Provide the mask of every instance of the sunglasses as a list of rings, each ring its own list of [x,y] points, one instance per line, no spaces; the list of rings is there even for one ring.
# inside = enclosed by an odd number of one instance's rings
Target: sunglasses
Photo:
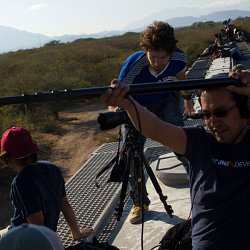
[[[233,106],[229,108],[225,107],[222,107],[214,110],[213,112],[205,111],[202,112],[204,119],[206,120],[210,119],[212,115],[217,118],[223,118],[228,116],[231,111],[235,108],[237,107],[235,106]]]

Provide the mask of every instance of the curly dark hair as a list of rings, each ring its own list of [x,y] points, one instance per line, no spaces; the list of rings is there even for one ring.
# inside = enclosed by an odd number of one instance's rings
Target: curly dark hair
[[[167,51],[168,54],[171,54],[176,48],[176,43],[178,42],[175,38],[174,34],[174,30],[172,26],[165,22],[161,21],[154,21],[152,24],[147,27],[141,35],[140,38],[140,45],[143,50],[148,51],[159,50],[163,50]]]

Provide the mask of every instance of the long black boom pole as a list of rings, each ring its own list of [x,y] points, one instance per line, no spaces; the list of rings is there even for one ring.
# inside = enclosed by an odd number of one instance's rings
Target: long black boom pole
[[[234,85],[238,86],[242,85],[240,81],[232,78],[227,77],[225,78],[195,79],[189,80],[185,80],[162,82],[142,83],[138,84],[134,84],[130,86],[130,90],[128,94],[136,94],[151,93],[172,91],[189,90],[210,87],[214,87]],[[41,92],[30,94],[23,94],[19,96],[12,96],[0,97],[0,105],[18,104],[22,103],[43,102],[61,99],[64,100],[83,99],[87,99],[99,97],[110,87],[106,86],[104,87],[83,88],[73,89],[67,89],[48,92]]]

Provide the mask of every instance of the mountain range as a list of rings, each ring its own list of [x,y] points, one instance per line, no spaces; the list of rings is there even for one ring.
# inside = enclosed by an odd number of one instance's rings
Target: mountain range
[[[63,43],[71,42],[78,39],[90,38],[96,38],[109,37],[115,35],[120,35],[126,32],[140,32],[150,23],[155,20],[160,20],[165,21],[172,25],[174,28],[180,27],[189,26],[197,22],[204,22],[209,21],[218,22],[230,19],[233,20],[239,17],[250,17],[250,11],[238,10],[234,10],[218,11],[208,14],[197,17],[188,15],[188,13],[194,13],[194,10],[189,8],[179,8],[174,12],[167,9],[160,12],[161,13],[156,13],[145,18],[129,24],[128,26],[121,30],[113,31],[105,31],[97,33],[92,34],[70,35],[57,36],[53,37],[46,36],[42,34],[34,33],[23,31],[11,27],[1,26],[0,24],[0,37],[2,38],[0,41],[0,53],[4,53],[12,51],[16,51],[20,49],[25,49],[41,47],[45,44],[53,40],[57,40]],[[167,15],[168,19],[166,17]]]

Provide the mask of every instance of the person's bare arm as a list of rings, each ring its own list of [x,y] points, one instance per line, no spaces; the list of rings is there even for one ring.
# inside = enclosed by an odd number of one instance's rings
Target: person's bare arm
[[[30,224],[32,224],[43,225],[44,219],[44,217],[42,211],[39,211],[39,212],[31,214],[27,217],[26,218],[27,222]]]
[[[139,130],[139,125],[137,116],[136,109],[138,110],[141,127],[142,132],[145,136],[157,141],[167,146],[177,153],[181,154],[185,153],[186,145],[186,135],[183,129],[165,122],[158,118],[157,116],[145,109],[143,107],[130,97],[133,103],[127,98],[124,97],[128,92],[130,86],[119,86],[119,83],[116,81],[112,81],[111,86],[114,89],[109,89],[101,96],[100,100],[107,105],[118,106],[126,110],[129,116],[135,127]],[[133,104],[135,104],[136,110]]]
[[[184,113],[187,115],[190,115],[195,112],[194,108],[194,104],[192,100],[191,101],[191,95],[190,91],[186,90],[182,90],[181,92],[180,90],[181,95],[183,96],[184,102],[184,111],[185,109]],[[179,80],[185,80],[187,79],[186,74],[186,72],[184,71],[179,72],[176,76],[176,79]],[[190,99],[185,99],[184,97],[186,96],[190,97]]]
[[[90,235],[92,232],[93,234],[93,229],[91,228],[87,228],[79,229],[76,218],[75,214],[72,207],[69,202],[66,196],[65,195],[62,199],[61,208],[62,213],[71,230],[72,236],[74,240],[79,240]]]
[[[118,108],[117,106],[108,106],[108,110],[111,112],[116,112]]]
[[[118,106],[114,106],[110,105],[112,106],[108,106],[108,110],[111,112],[115,112],[120,108]],[[111,81],[116,81],[120,83],[118,79],[114,79]]]

